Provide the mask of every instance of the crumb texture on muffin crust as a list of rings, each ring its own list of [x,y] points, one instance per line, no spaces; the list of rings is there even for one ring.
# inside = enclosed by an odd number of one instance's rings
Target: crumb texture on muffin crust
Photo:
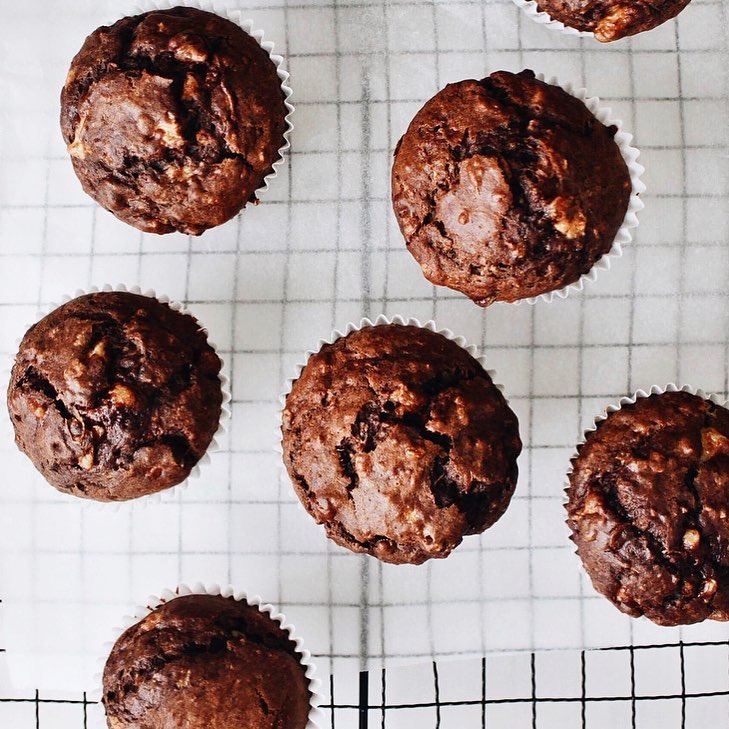
[[[238,25],[217,15],[185,6],[128,17],[93,31],[72,63],[61,96],[61,128],[77,175],[87,193],[122,220],[142,230],[157,233],[178,232],[198,234],[233,217],[248,201],[255,200],[255,193],[271,170],[284,143],[286,107],[277,69],[266,51]]]
[[[114,645],[103,671],[103,701],[110,729],[168,729],[173,726],[211,729],[303,729],[307,725],[310,699],[309,682],[294,642],[278,623],[256,607],[230,597],[192,594],[172,599],[126,630]]]
[[[392,176],[393,206],[407,246],[430,282],[461,291],[480,305],[532,297],[574,283],[610,250],[627,211],[631,190],[630,173],[614,139],[616,128],[603,126],[582,102],[560,88],[537,80],[531,70],[515,74],[501,71],[481,80],[468,80],[448,85],[420,109],[396,148]]]
[[[598,41],[609,42],[652,29],[673,18],[687,6],[690,0],[537,0],[538,7],[552,18],[578,30],[592,32]]]
[[[208,448],[219,425],[223,395],[219,375],[221,363],[196,320],[152,298],[125,292],[100,292],[81,296],[59,307],[29,329],[23,339],[15,361],[8,390],[8,407],[18,446],[55,488],[74,495],[104,501],[126,500],[167,488],[184,480]]]
[[[639,399],[608,416],[587,438],[575,461],[568,491],[568,522],[577,551],[596,589],[631,616],[644,616],[661,625],[690,624],[704,619],[729,620],[729,410],[688,392],[665,393]]]
[[[325,346],[310,359],[286,399],[282,425],[285,465],[303,505],[335,542],[354,551],[369,553],[386,562],[419,564],[431,557],[446,557],[468,534],[481,533],[505,512],[517,482],[517,457],[521,449],[517,419],[479,361],[446,337],[420,327],[393,324],[364,328]]]

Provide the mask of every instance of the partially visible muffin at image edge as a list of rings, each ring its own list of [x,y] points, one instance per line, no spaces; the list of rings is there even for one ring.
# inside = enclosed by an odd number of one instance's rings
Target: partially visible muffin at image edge
[[[219,374],[222,364],[196,319],[153,298],[126,292],[98,292],[78,297],[59,307],[29,329],[18,348],[7,394],[8,408],[17,444],[51,485],[61,491],[99,501],[122,501],[158,491],[183,482],[206,451],[219,425],[223,398]]]
[[[501,71],[481,80],[466,80],[446,86],[417,113],[396,148],[392,173],[392,195],[394,210],[408,248],[430,282],[460,291],[484,307],[496,301],[511,302],[556,290],[576,281],[610,250],[628,209],[632,185],[628,167],[614,138],[617,128],[604,126],[581,101],[559,87],[537,80],[530,70],[516,74]]]
[[[175,598],[163,604],[125,631],[116,642],[106,662],[103,673],[103,700],[109,729],[170,729],[175,726],[197,729],[304,729],[307,725],[311,696],[308,679],[295,643],[276,621],[253,605],[230,597],[191,594]]]
[[[254,197],[283,147],[287,111],[277,69],[267,52],[238,25],[215,14],[186,6],[128,17],[93,31],[73,60],[61,96],[61,127],[76,173],[86,193],[119,218],[143,231],[157,233],[180,232],[196,235],[233,217]]]
[[[675,17],[687,6],[691,0],[536,0],[539,10],[546,12],[550,17],[578,30],[593,33],[597,41],[608,42],[650,30]]]
[[[312,355],[286,398],[282,424],[284,462],[302,504],[335,542],[353,551],[368,553],[386,562],[419,564],[432,557],[446,557],[468,535],[483,532],[506,511],[517,481],[517,458],[521,449],[517,418],[481,364],[459,345],[444,336],[421,327],[392,324],[363,328],[324,346]]]
[[[660,625],[682,625],[709,619],[729,620],[729,412],[725,408],[686,392],[666,392],[637,400],[608,415],[586,439],[573,465],[568,492],[568,523],[577,552],[595,588],[626,614],[646,617]]]

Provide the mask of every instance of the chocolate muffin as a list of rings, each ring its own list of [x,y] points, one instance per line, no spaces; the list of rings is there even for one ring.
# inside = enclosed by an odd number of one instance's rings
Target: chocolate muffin
[[[196,235],[233,217],[254,197],[283,147],[287,111],[276,67],[266,51],[237,24],[214,14],[186,6],[124,18],[109,27],[100,27],[89,36],[72,63],[61,96],[61,127],[76,173],[86,193],[120,219],[146,232],[160,233],[176,231]]]
[[[546,12],[550,17],[578,30],[591,32],[598,41],[609,42],[655,28],[675,16],[689,4],[689,0],[536,0],[539,10]]]
[[[395,213],[408,247],[430,282],[461,291],[483,307],[495,301],[511,302],[558,289],[578,280],[610,249],[627,211],[632,187],[628,168],[614,139],[617,129],[600,123],[581,101],[558,87],[537,80],[530,70],[516,74],[500,71],[480,81],[468,80],[448,85],[420,109],[397,146],[392,173],[392,194]]]
[[[579,555],[595,588],[624,612],[632,616],[644,616],[661,625],[690,624],[706,619],[729,620],[729,410],[686,392],[669,392],[640,399],[611,414],[590,433],[576,458],[568,492],[568,523]]]
[[[30,328],[19,346],[8,390],[8,407],[18,446],[57,490],[99,501],[121,501],[158,491],[182,482],[207,450],[218,427],[221,413],[222,393],[219,377],[221,363],[196,319],[150,297],[124,292],[99,292],[78,297],[61,306]]]
[[[277,622],[254,606],[232,598],[208,595],[187,595],[170,600],[125,631],[114,645],[103,672],[103,700],[109,729],[169,729],[174,726],[195,729],[302,729],[307,725],[310,699],[309,682],[295,643]]]
[[[366,552],[386,562],[419,564],[432,557],[446,557],[465,535],[481,533],[505,512],[517,483],[517,458],[521,449],[517,419],[485,370],[467,351],[442,335],[420,327],[394,324],[364,328],[325,346],[309,360],[286,399],[282,423],[284,462],[301,502],[333,541],[355,552]]]

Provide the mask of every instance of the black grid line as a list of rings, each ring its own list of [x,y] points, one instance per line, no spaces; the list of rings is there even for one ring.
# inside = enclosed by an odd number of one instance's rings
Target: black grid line
[[[707,691],[688,691],[686,687],[686,668],[682,657],[680,692],[636,693],[636,655],[653,653],[658,661],[667,650],[678,647],[683,657],[684,650],[717,647],[729,648],[729,641],[681,642],[676,644],[640,646],[627,645],[590,651],[579,651],[558,653],[565,668],[572,663],[578,667],[581,677],[578,691],[556,695],[544,694],[539,689],[539,673],[536,667],[537,653],[528,654],[526,691],[521,695],[518,691],[505,695],[491,696],[487,694],[489,671],[501,672],[506,670],[509,679],[518,684],[518,673],[507,665],[511,657],[495,655],[484,657],[467,668],[480,674],[481,679],[474,695],[461,691],[458,696],[442,697],[441,673],[451,671],[456,664],[434,662],[430,665],[431,687],[424,680],[420,686],[422,699],[403,701],[391,700],[387,691],[387,677],[410,669],[384,669],[378,672],[380,688],[374,695],[370,691],[370,672],[361,672],[358,677],[359,697],[357,703],[337,702],[334,689],[335,679],[332,675],[328,681],[329,699],[320,706],[332,729],[341,721],[347,726],[347,711],[356,711],[360,729],[368,729],[371,715],[380,715],[379,725],[384,729],[388,726],[388,713],[420,709],[433,709],[432,721],[434,729],[441,727],[445,713],[452,707],[475,707],[479,710],[482,726],[489,726],[489,711],[495,707],[526,706],[530,708],[532,727],[540,727],[539,708],[556,704],[576,705],[580,707],[580,724],[587,727],[586,709],[601,711],[600,707],[619,702],[629,702],[631,706],[631,723],[635,725],[636,707],[651,702],[677,702],[677,716],[685,726],[687,701],[726,698],[729,708],[729,674],[725,675],[726,688]],[[590,671],[590,658],[622,652],[629,653],[630,692],[609,694],[593,693],[587,688],[588,677],[600,679],[601,670]],[[33,707],[36,727],[41,728],[42,706],[55,705],[79,706],[80,710],[77,727],[86,729],[89,707],[98,707],[98,702],[91,700],[85,691],[77,697],[60,698],[43,695],[38,689],[28,696],[0,695],[0,720],[4,704],[28,705]],[[726,726],[717,714],[715,727]],[[657,663],[643,669],[652,672],[656,670]],[[724,714],[724,720],[729,722],[729,714]]]
[[[635,679],[635,650],[632,644],[629,648],[630,660],[630,688],[631,710],[631,725],[632,729],[635,729],[636,725],[636,702]]]
[[[685,658],[683,641],[682,640],[679,646],[680,656],[680,668],[681,690],[681,728],[685,729],[686,723],[686,679]]]
[[[359,692],[358,715],[358,722],[359,729],[368,729],[369,723],[369,676],[368,672],[361,672],[359,678]]]
[[[532,728],[536,729],[537,725],[537,687],[536,664],[536,657],[534,653],[530,653],[530,675],[531,697]]]
[[[580,687],[581,691],[580,695],[581,707],[581,712],[580,716],[582,729],[585,729],[586,725],[586,667],[585,652],[584,650],[580,652]]]

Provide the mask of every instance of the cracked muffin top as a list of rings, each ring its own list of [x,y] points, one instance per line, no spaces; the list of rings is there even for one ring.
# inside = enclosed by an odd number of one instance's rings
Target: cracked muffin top
[[[233,217],[251,200],[274,164],[284,143],[286,107],[276,67],[266,51],[237,24],[214,14],[186,6],[124,18],[109,27],[100,27],[91,34],[73,60],[61,96],[61,127],[76,173],[86,193],[120,219],[144,231],[158,233],[179,232],[196,235]]]
[[[517,419],[485,370],[467,351],[442,335],[420,327],[393,324],[364,328],[325,346],[310,358],[286,399],[282,423],[284,462],[300,500],[333,541],[356,552],[365,552],[387,562],[419,564],[432,557],[445,557],[461,542],[464,535],[481,533],[505,512],[517,483],[517,458],[521,449]]]
[[[49,482],[60,491],[99,501],[121,501],[158,491],[183,481],[208,448],[218,427],[221,413],[222,393],[219,377],[220,361],[196,319],[150,297],[123,292],[99,292],[78,297],[61,306],[30,328],[24,337],[15,360],[8,391],[8,406],[17,444]]]
[[[295,644],[277,622],[254,606],[230,597],[207,595],[186,595],[166,602],[123,633],[116,642],[106,662],[103,674],[103,700],[109,729],[167,729],[174,727],[217,729],[302,729],[307,725],[310,699],[309,682]]]
[[[635,617],[643,615],[662,626],[694,623],[704,619],[729,620],[729,411],[711,402],[683,391],[645,397],[611,414],[589,434],[574,463],[568,491],[568,522],[577,551],[595,588],[624,612]]]
[[[392,196],[395,213],[408,248],[430,282],[460,291],[482,306],[498,301],[510,302],[556,290],[576,281],[610,250],[627,211],[631,190],[629,170],[614,139],[617,129],[600,123],[582,102],[556,86],[536,80],[531,70],[515,74],[501,71],[480,81],[468,80],[446,86],[419,111],[397,146],[392,173]]]
[[[655,28],[675,16],[689,4],[690,0],[537,0],[538,7],[552,18],[580,31],[592,32],[597,40],[603,42],[613,41]]]

